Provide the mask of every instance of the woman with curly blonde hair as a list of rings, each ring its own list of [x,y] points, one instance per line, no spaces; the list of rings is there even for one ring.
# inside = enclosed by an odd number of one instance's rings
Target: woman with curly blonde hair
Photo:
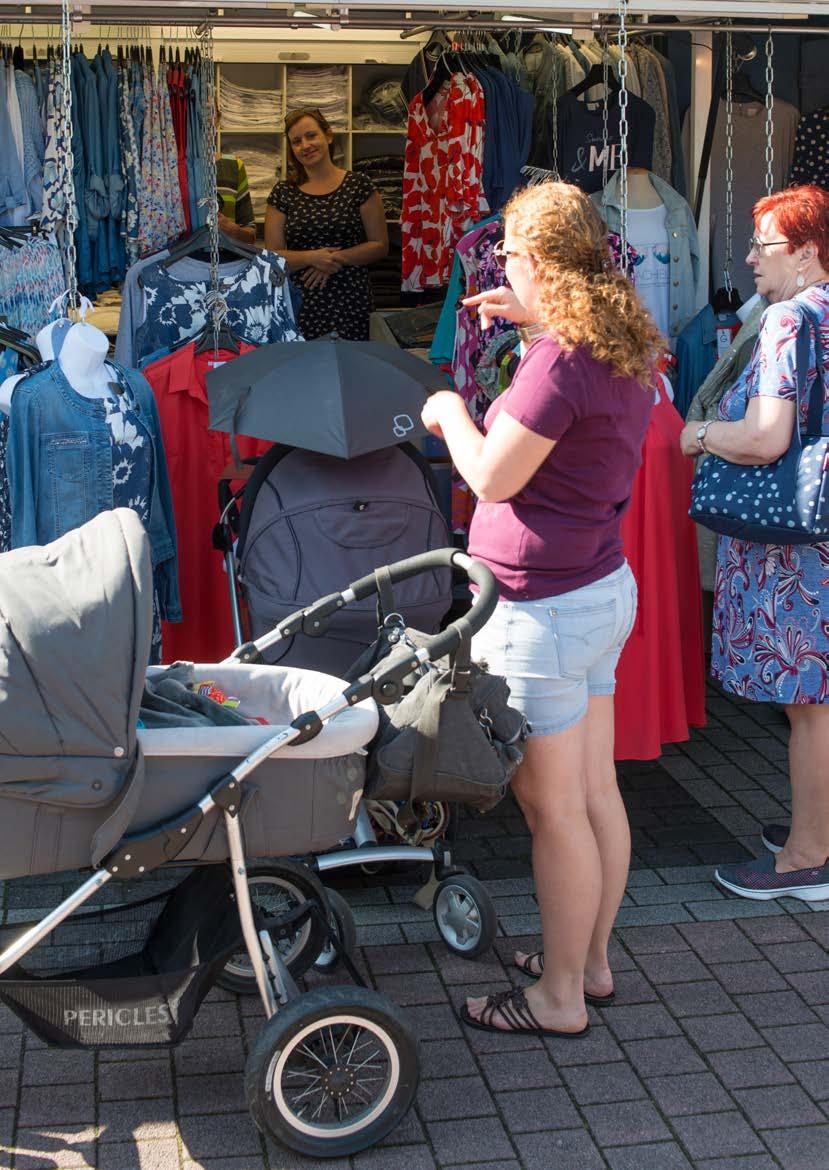
[[[589,198],[575,186],[551,182],[517,193],[504,210],[504,239],[500,252],[510,285],[466,299],[486,328],[496,315],[521,325],[525,350],[510,388],[490,406],[481,435],[458,394],[447,391],[430,396],[422,415],[427,428],[444,438],[459,472],[478,498],[468,540],[470,554],[489,565],[500,583],[501,597],[495,615],[473,643],[473,654],[508,679],[512,700],[532,723],[532,737],[513,786],[533,837],[533,865],[545,950],[514,955],[517,967],[537,979],[531,986],[485,999],[469,999],[461,1014],[467,1024],[485,1030],[579,1037],[587,1030],[586,1003],[609,1004],[614,994],[607,952],[610,933],[626,885],[631,835],[615,776],[613,709],[616,664],[636,617],[636,585],[623,554],[619,523],[629,499],[653,402],[653,366],[662,340],[629,281],[612,269],[605,228]]]

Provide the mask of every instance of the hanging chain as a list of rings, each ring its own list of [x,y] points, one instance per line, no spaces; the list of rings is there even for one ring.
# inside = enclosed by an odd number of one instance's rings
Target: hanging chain
[[[61,0],[61,56],[59,66],[59,74],[61,90],[60,103],[64,135],[64,146],[60,154],[64,172],[60,186],[64,193],[65,203],[64,228],[64,240],[68,303],[67,316],[70,311],[80,309],[77,280],[77,257],[75,241],[75,234],[78,227],[78,215],[74,183],[74,157],[72,141],[73,116],[71,78],[71,21],[69,0]]]
[[[219,247],[218,198],[216,178],[217,131],[216,114],[216,90],[212,27],[206,20],[196,31],[202,62],[201,69],[203,117],[202,156],[204,200],[209,238],[210,262],[210,288],[206,296],[205,301],[213,329],[214,353],[218,353],[220,329],[229,309],[219,285]]]
[[[601,36],[602,52],[602,83],[603,89],[602,112],[602,209],[606,207],[606,191],[609,174],[609,155],[610,151],[608,121],[609,103],[609,54],[606,31]]]
[[[620,86],[618,98],[620,113],[619,133],[620,137],[619,161],[621,214],[620,219],[620,262],[622,274],[629,275],[628,246],[628,131],[627,108],[628,104],[627,73],[628,68],[627,55],[628,41],[627,24],[628,0],[618,0],[619,27],[617,41],[620,52],[618,75]]]
[[[554,65],[552,72],[553,82],[553,116],[552,139],[552,170],[557,181],[560,179],[559,166],[558,114],[558,105],[561,92],[560,80],[564,67],[560,57],[552,46]]]
[[[765,157],[766,161],[766,194],[771,196],[774,184],[773,172],[774,152],[772,134],[773,136],[773,107],[774,103],[773,92],[774,73],[773,62],[773,41],[771,31],[768,31],[765,47],[766,57],[766,87],[765,106],[766,112],[765,121],[766,143]]]
[[[724,286],[730,298],[732,290],[731,270],[733,261],[733,68],[734,62],[732,40],[732,34],[729,30],[726,35],[726,51],[725,72],[726,86],[725,103],[726,125],[725,124],[726,152],[725,183],[726,187],[725,204],[725,255],[723,275]]]

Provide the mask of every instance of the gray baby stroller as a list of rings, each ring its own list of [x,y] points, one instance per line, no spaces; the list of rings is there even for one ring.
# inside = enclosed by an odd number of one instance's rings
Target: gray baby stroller
[[[328,935],[324,892],[276,920],[264,918],[251,902],[245,856],[294,855],[332,847],[350,829],[362,789],[366,745],[377,729],[377,702],[392,702],[410,671],[456,647],[463,634],[453,625],[421,648],[382,662],[351,684],[315,672],[235,663],[209,668],[269,724],[175,732],[136,729],[150,644],[152,579],[147,538],[133,511],[110,511],[48,546],[16,550],[0,559],[0,800],[0,879],[91,868],[80,887],[40,921],[4,928],[0,940],[0,998],[46,1042],[72,1048],[175,1044],[187,1034],[201,1002],[232,956],[244,946],[268,1018],[247,1060],[246,1097],[256,1125],[303,1155],[345,1156],[375,1143],[394,1127],[412,1103],[418,1079],[417,1045],[403,1013],[384,996],[360,986],[325,987],[300,995],[276,941],[312,921]],[[481,588],[464,628],[478,629],[492,612],[497,594],[489,571],[449,549],[389,567],[392,582],[442,565],[461,567]],[[293,617],[311,627],[328,613],[376,591],[373,575]],[[147,874],[178,863],[190,870],[173,891],[135,901],[128,896]],[[116,903],[105,903],[113,882],[126,885]],[[97,895],[95,909],[80,910]]]

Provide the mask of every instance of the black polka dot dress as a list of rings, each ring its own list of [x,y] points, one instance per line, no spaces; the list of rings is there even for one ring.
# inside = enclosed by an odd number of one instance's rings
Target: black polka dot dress
[[[790,185],[812,183],[829,191],[829,106],[803,116],[798,124],[793,162],[789,178]]]
[[[361,207],[376,190],[367,176],[347,171],[342,182],[333,192],[322,195],[309,194],[288,183],[280,182],[275,185],[268,199],[269,204],[285,215],[285,244],[288,251],[304,251],[322,248],[344,249],[365,243],[367,239],[360,212]],[[367,340],[369,336],[369,316],[373,307],[369,274],[366,266],[345,266],[341,271],[331,276],[324,286],[310,289],[302,288],[302,301],[298,323],[305,338],[310,340],[331,332],[350,340]]]

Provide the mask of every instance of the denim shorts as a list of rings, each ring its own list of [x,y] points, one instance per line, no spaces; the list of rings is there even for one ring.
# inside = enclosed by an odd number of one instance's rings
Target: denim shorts
[[[500,601],[490,621],[473,639],[472,649],[475,660],[484,660],[492,672],[505,676],[511,691],[510,700],[532,724],[532,734],[542,736],[561,732],[584,718],[590,695],[612,695],[615,690],[615,671],[621,652],[634,624],[637,605],[637,584],[626,561],[623,566],[596,582],[567,593],[533,601]]]

